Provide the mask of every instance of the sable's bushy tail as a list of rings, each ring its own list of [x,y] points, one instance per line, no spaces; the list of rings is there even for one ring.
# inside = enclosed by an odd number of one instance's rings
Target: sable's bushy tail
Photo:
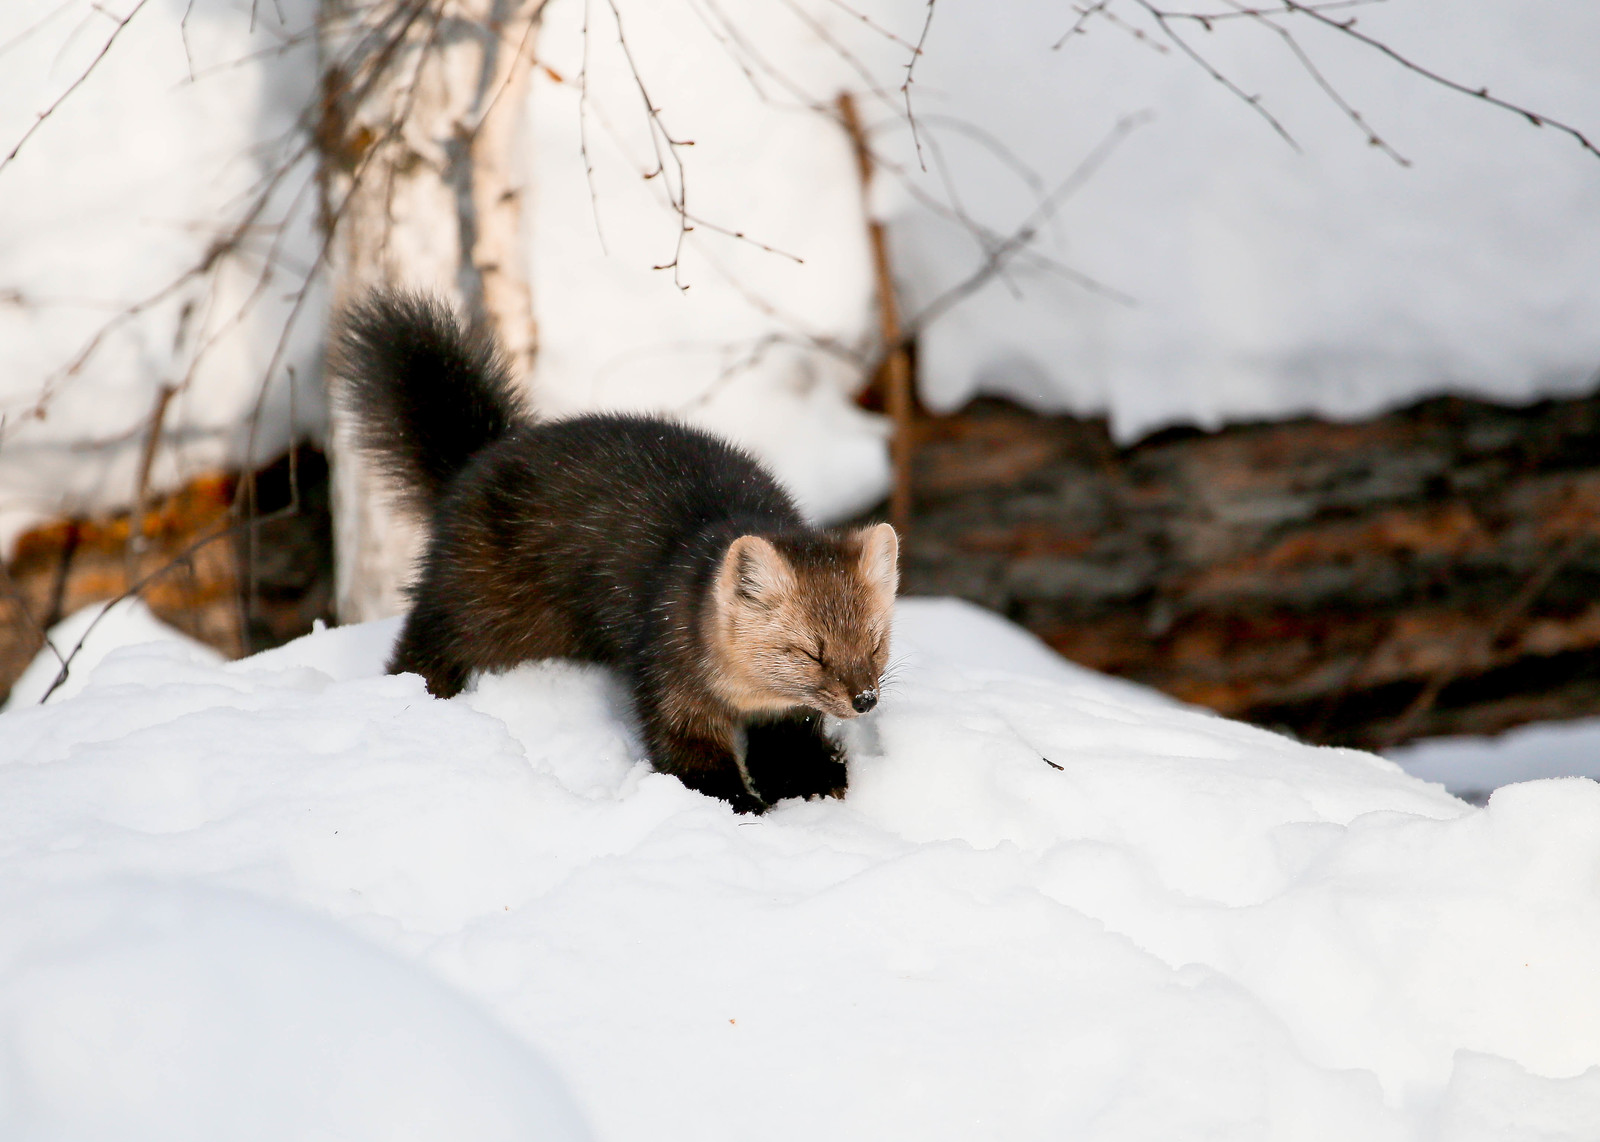
[[[357,441],[412,504],[429,513],[444,489],[475,453],[507,433],[522,417],[520,402],[507,365],[490,333],[465,326],[444,302],[424,295],[385,290],[372,293],[345,311],[333,342],[329,369],[338,380],[338,394],[355,421]]]

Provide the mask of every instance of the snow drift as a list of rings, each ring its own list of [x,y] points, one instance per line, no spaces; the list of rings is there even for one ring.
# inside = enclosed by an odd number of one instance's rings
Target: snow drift
[[[995,1138],[1589,1139],[1600,1116],[1600,990],[1591,967],[1600,932],[1600,786],[1580,778],[1509,786],[1478,810],[1368,754],[1303,746],[1071,667],[1004,622],[957,602],[908,600],[897,618],[898,681],[875,714],[851,725],[852,787],[844,801],[784,802],[763,818],[740,817],[642,764],[620,693],[603,671],[554,661],[487,678],[460,700],[433,701],[415,677],[380,674],[394,622],[325,631],[251,659],[222,666],[173,641],[109,651],[77,694],[0,714],[0,1134],[24,1138],[71,1137],[90,1106],[158,1134],[164,1122],[221,1138],[259,1109],[249,1073],[265,1054],[275,1075],[315,1074],[329,1041],[368,1044],[350,1066],[426,1107],[442,1138],[477,1129],[464,1105],[505,1122],[549,1121],[544,1138],[572,1129],[530,1049],[547,1058],[597,1139]],[[381,1101],[354,1079],[340,1110],[356,1137],[386,1137]],[[255,945],[292,952],[261,1003],[251,998],[264,962]],[[440,1028],[413,1053],[377,1043],[387,1027]],[[154,1106],[128,1078],[155,1069],[170,1098]],[[324,1004],[349,1018],[327,1039]]]

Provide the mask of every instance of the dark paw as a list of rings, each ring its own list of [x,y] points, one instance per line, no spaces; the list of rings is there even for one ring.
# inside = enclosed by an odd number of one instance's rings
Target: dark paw
[[[738,814],[743,815],[758,816],[763,814],[771,807],[768,803],[751,796],[747,793],[742,793],[737,795],[723,798],[734,810]]]
[[[843,797],[847,783],[847,771],[843,751],[825,734],[820,715],[803,715],[771,721],[754,723],[746,727],[747,750],[746,763],[752,782],[763,797],[772,802],[789,798]]]

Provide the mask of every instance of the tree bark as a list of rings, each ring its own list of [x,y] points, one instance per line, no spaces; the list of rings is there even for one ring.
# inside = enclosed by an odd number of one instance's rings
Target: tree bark
[[[333,280],[333,311],[378,284],[420,289],[450,297],[473,320],[485,321],[495,330],[519,375],[528,375],[535,347],[535,331],[521,245],[522,190],[516,156],[535,35],[544,0],[325,0],[321,44],[323,92],[318,132],[323,165],[323,216]],[[342,409],[333,407],[329,439],[336,556],[336,612],[343,623],[395,614],[404,607],[403,584],[421,541],[420,523],[397,510],[354,448]]]
[[[916,472],[917,523],[903,550],[903,592],[961,595],[1009,615],[1076,662],[1155,686],[1185,700],[1317,742],[1381,749],[1420,736],[1496,732],[1532,720],[1593,716],[1600,700],[1600,396],[1508,408],[1461,398],[1439,398],[1362,423],[1334,424],[1311,420],[1232,426],[1212,434],[1172,430],[1125,450],[1113,446],[1104,421],[1042,416],[982,400],[959,415],[921,423]]]

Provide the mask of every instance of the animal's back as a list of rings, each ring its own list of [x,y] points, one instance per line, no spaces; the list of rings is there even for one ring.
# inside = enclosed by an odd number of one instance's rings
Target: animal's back
[[[791,499],[757,462],[729,443],[695,429],[659,418],[627,415],[590,415],[551,423],[521,425],[474,458],[445,494],[434,519],[435,543],[429,553],[418,598],[443,592],[459,609],[460,638],[475,640],[481,666],[508,664],[533,656],[561,655],[629,666],[692,610],[715,561],[732,538],[744,531],[789,532],[805,526]]]

